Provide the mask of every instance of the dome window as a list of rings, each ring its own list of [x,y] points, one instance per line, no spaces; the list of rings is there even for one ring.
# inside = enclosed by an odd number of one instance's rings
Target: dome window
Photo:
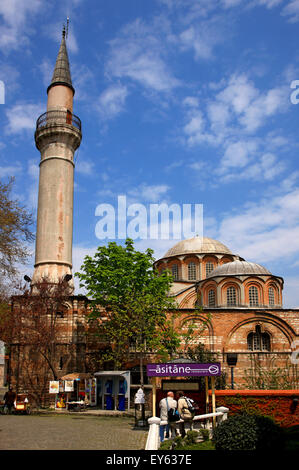
[[[211,307],[215,307],[216,303],[216,299],[215,292],[212,288],[210,291],[209,289],[208,296],[208,306]]]
[[[227,306],[236,306],[236,291],[235,287],[231,287],[233,286],[227,288]]]
[[[173,280],[178,280],[178,266],[179,265],[175,264],[173,265],[172,265],[171,269]]]
[[[268,333],[262,333],[261,331],[261,327],[257,326],[255,332],[250,332],[247,338],[248,350],[253,351],[270,351],[270,337]]]
[[[275,304],[275,297],[274,290],[271,286],[268,290],[269,306],[274,306]]]
[[[211,262],[207,262],[206,265],[206,278],[214,269],[214,264]]]
[[[259,305],[259,301],[258,288],[255,286],[251,286],[249,289],[249,301],[250,307],[257,306]]]
[[[196,280],[196,264],[194,262],[190,262],[188,265],[188,280]]]

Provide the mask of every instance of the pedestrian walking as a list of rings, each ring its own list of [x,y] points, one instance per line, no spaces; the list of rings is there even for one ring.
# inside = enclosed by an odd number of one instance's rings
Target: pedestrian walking
[[[186,431],[191,430],[192,430],[193,425],[194,409],[192,405],[189,401],[190,399],[187,397],[185,397],[183,391],[178,391],[177,396],[178,394],[178,410],[180,417],[183,421],[183,423],[179,423],[180,427],[181,436],[183,437],[186,435]]]
[[[168,410],[177,408],[177,402],[174,398],[174,394],[171,390],[167,393],[167,397],[162,399],[159,404],[160,412],[160,417],[161,421],[167,421],[167,424],[163,425],[160,425],[160,442],[164,442],[164,436],[168,439],[171,432],[171,437],[174,438],[177,432],[176,427],[176,422],[169,422],[168,415]]]
[[[6,406],[8,410],[9,415],[10,414],[15,402],[16,398],[16,394],[13,390],[11,386],[10,386],[8,391],[5,394],[3,398],[5,405],[3,406]]]

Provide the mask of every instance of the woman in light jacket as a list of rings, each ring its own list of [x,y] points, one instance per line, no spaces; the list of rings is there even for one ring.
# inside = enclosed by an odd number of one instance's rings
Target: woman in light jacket
[[[183,391],[179,391],[177,392],[178,398],[178,410],[180,417],[184,422],[183,423],[179,423],[180,427],[180,432],[183,438],[186,434],[186,430],[192,430],[193,419],[194,415],[189,410],[187,402],[185,399]]]

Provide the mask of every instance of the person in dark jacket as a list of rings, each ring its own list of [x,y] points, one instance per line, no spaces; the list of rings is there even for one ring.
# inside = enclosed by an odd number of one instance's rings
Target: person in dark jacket
[[[13,390],[12,387],[9,387],[9,389],[5,394],[3,398],[5,403],[5,405],[8,409],[8,412],[11,413],[12,408],[16,399],[16,394]]]

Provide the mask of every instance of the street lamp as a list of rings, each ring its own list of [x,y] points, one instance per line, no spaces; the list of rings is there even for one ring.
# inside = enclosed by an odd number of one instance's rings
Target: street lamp
[[[234,375],[233,368],[236,366],[238,358],[238,354],[236,353],[227,353],[227,363],[231,368],[231,389],[234,389]]]

